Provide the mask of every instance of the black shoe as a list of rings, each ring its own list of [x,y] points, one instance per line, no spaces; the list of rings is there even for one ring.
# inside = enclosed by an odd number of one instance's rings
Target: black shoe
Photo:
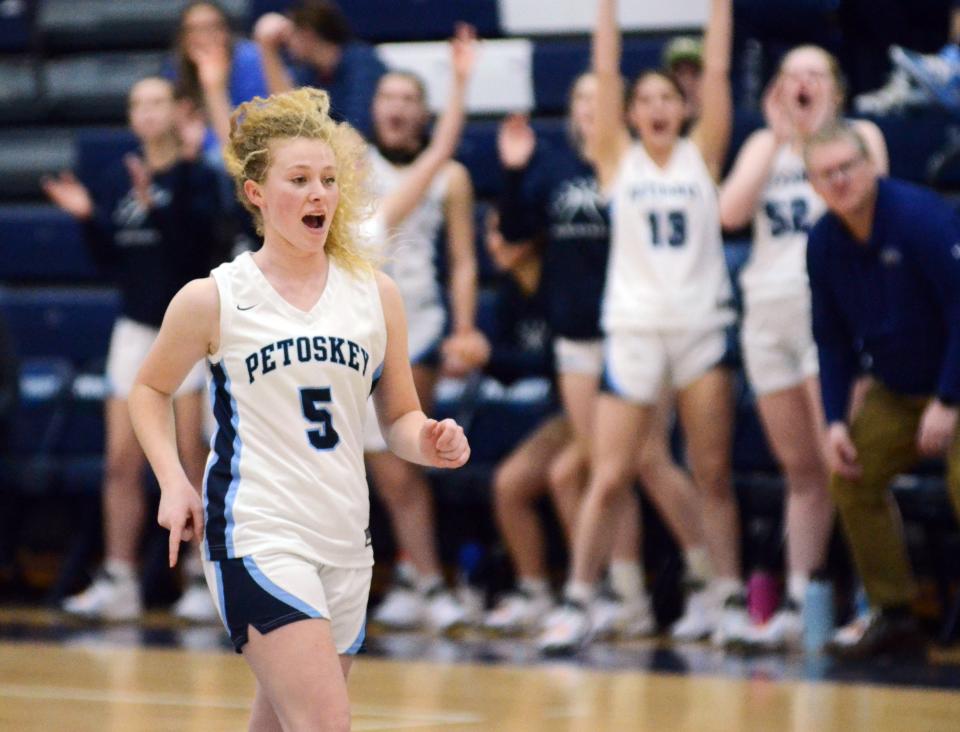
[[[881,611],[872,613],[863,621],[859,637],[847,631],[843,637],[835,636],[825,647],[826,652],[835,658],[842,660],[860,660],[889,654],[900,655],[911,655],[921,653],[925,650],[925,640],[920,632],[914,617],[908,613]]]

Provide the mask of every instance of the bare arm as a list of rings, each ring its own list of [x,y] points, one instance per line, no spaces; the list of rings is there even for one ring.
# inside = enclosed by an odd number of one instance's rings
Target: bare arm
[[[263,70],[269,93],[276,94],[291,90],[293,86],[293,81],[280,55],[280,47],[288,41],[293,28],[292,22],[284,16],[278,13],[267,13],[258,19],[254,28],[253,37],[259,48],[261,56]]]
[[[703,96],[702,115],[691,134],[691,138],[698,147],[707,165],[715,179],[719,179],[724,159],[729,145],[733,117],[732,98],[729,78],[732,40],[732,0],[711,0],[711,9],[704,41],[704,62],[702,82]]]
[[[732,171],[723,183],[719,195],[720,214],[722,227],[726,230],[737,230],[747,225],[755,213],[765,186],[769,178],[780,143],[769,129],[762,129],[753,133],[744,144],[738,155]]]
[[[225,145],[229,139],[232,104],[229,96],[228,83],[231,62],[226,49],[212,48],[196,52],[194,57],[202,90],[204,107],[210,124],[221,145]]]
[[[476,40],[474,28],[466,24],[459,24],[451,44],[451,57],[453,72],[451,90],[444,110],[438,120],[430,143],[406,170],[402,184],[385,197],[378,206],[378,214],[388,230],[401,223],[418,205],[438,172],[453,156],[460,141],[466,117],[466,97],[469,81],[475,64]]]
[[[462,429],[451,418],[440,422],[430,419],[422,412],[412,376],[407,347],[407,329],[402,299],[395,283],[386,275],[378,272],[376,276],[386,324],[387,343],[382,376],[373,396],[379,424],[391,451],[403,459],[417,464],[453,468],[463,466],[469,457],[470,450]]]
[[[445,208],[447,227],[450,296],[453,318],[453,333],[466,333],[474,330],[477,282],[477,268],[475,248],[475,235],[473,214],[474,200],[472,184],[465,168],[458,163],[452,161],[449,165],[449,186]]]
[[[199,497],[184,471],[178,455],[174,425],[173,394],[196,363],[216,350],[219,337],[219,301],[216,285],[211,278],[189,282],[171,301],[156,340],[141,368],[129,397],[130,415],[136,435],[160,484],[161,500],[158,515],[159,523],[170,530],[169,549],[170,567],[177,563],[180,541],[203,533],[203,512]]]
[[[595,164],[601,189],[605,190],[613,183],[621,158],[629,144],[629,135],[624,119],[624,100],[623,82],[620,72],[621,40],[616,18],[616,0],[599,0],[597,18],[592,41],[592,70],[597,78],[597,86],[595,120],[591,133],[587,140],[587,149]]]

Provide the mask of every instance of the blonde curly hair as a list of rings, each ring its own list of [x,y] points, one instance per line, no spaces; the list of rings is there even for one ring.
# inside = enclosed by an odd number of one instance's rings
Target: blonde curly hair
[[[254,217],[258,234],[263,235],[263,219],[259,208],[249,200],[244,190],[244,184],[248,179],[262,185],[271,163],[270,142],[276,140],[302,138],[322,140],[330,146],[337,161],[337,180],[340,196],[325,245],[325,252],[346,269],[355,272],[371,270],[375,265],[373,254],[363,245],[359,227],[372,213],[372,197],[368,182],[368,170],[365,141],[349,124],[335,122],[329,115],[329,95],[324,91],[308,86],[266,98],[257,97],[240,105],[231,116],[229,140],[223,152],[227,169],[234,180],[238,199]]]

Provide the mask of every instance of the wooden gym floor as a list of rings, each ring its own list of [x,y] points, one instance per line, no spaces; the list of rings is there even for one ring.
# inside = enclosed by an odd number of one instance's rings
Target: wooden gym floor
[[[514,640],[497,644],[472,637],[453,641],[409,634],[371,637],[371,654],[358,657],[350,681],[355,730],[474,730],[594,732],[604,730],[703,732],[886,732],[960,730],[960,668],[949,654],[905,664],[876,664],[841,670],[796,658],[768,657],[741,660],[697,646],[678,651],[659,642],[598,647],[577,661],[547,663],[537,660],[528,645]],[[1,609],[0,614],[0,731],[34,732],[44,730],[144,732],[243,730],[253,689],[253,679],[242,658],[224,645],[221,629],[180,627],[158,612],[136,626],[79,626],[45,611]]]

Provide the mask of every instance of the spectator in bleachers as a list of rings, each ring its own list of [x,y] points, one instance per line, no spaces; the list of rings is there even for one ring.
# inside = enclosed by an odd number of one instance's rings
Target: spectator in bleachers
[[[436,266],[436,242],[442,226],[446,227],[448,284],[452,316],[449,338],[469,342],[479,337],[474,324],[477,281],[473,223],[473,192],[468,172],[460,163],[447,159],[408,215],[395,225],[383,219],[384,270],[396,280],[407,309],[409,325],[409,351],[421,404],[431,405],[447,318]],[[421,469],[385,451],[385,442],[370,419],[366,443],[368,467],[375,486],[389,514],[401,554],[394,585],[372,616],[376,622],[389,627],[410,627],[426,623],[442,631],[467,620],[467,609],[445,588],[435,544],[435,523],[431,492]],[[422,81],[411,74],[392,72],[382,77],[373,104],[374,141],[369,154],[376,192],[382,200],[394,202],[433,147],[428,143],[427,126],[429,118]],[[451,44],[453,84],[447,107],[465,106],[466,87],[474,66],[475,40],[473,28],[462,25]],[[451,155],[455,146],[445,146]]]
[[[684,93],[687,117],[691,123],[700,117],[702,109],[703,46],[700,38],[688,36],[679,36],[670,40],[663,50],[662,59],[664,69],[674,77]]]
[[[731,289],[723,251],[715,186],[729,142],[732,114],[729,74],[732,27],[732,0],[712,0],[704,45],[703,114],[688,136],[682,134],[687,114],[683,94],[676,82],[661,71],[645,71],[633,85],[626,110],[620,72],[621,50],[615,0],[600,0],[593,41],[593,70],[597,78],[596,112],[587,140],[601,189],[612,201],[611,251],[601,321],[605,336],[605,393],[598,396],[591,453],[591,478],[577,525],[570,580],[565,591],[565,605],[550,617],[539,645],[547,652],[573,651],[590,636],[588,608],[604,558],[609,555],[612,522],[630,489],[635,457],[650,430],[657,401],[666,381],[676,394],[694,480],[701,492],[702,524],[715,575],[710,586],[710,618],[717,644],[749,622],[740,565],[740,527],[731,474],[732,408],[731,375],[722,365],[726,352],[726,329],[734,320]],[[640,139],[631,140],[631,127]]]
[[[371,104],[380,78],[387,70],[372,46],[354,39],[343,12],[333,3],[323,0],[301,0],[293,5],[286,15],[268,13],[258,20],[254,30],[254,38],[260,47],[270,92],[277,93],[302,85],[313,86],[327,90],[331,97],[331,112],[336,119],[350,123],[368,137],[372,134]],[[280,53],[285,49],[296,64],[292,74],[287,68]]]
[[[838,121],[828,126],[806,142],[804,155],[810,180],[829,211],[810,232],[807,257],[812,297],[813,329],[819,351],[823,405],[828,425],[827,454],[832,474],[830,487],[872,609],[856,629],[839,632],[827,649],[840,657],[853,658],[918,647],[917,627],[910,609],[917,590],[907,554],[900,517],[888,489],[894,476],[910,469],[923,457],[946,456],[948,490],[955,509],[960,513],[960,435],[957,431],[960,377],[960,221],[953,207],[932,192],[894,179],[882,179],[870,147],[856,126]],[[862,406],[851,421],[847,416],[852,382],[865,362],[873,379]]]
[[[65,601],[63,609],[82,616],[112,619],[135,619],[142,610],[136,564],[146,505],[142,481],[145,459],[133,433],[126,401],[138,368],[154,340],[169,300],[185,282],[208,273],[220,205],[215,172],[200,160],[184,159],[176,125],[177,115],[173,85],[163,78],[146,78],[133,86],[129,98],[129,125],[141,144],[140,154],[127,156],[115,169],[102,171],[102,197],[95,201],[85,186],[68,171],[43,182],[44,191],[55,204],[82,222],[87,243],[96,261],[115,275],[122,297],[122,309],[112,334],[106,369],[111,393],[105,404],[106,439],[103,498],[105,556],[103,567],[88,590]],[[200,433],[205,372],[200,362],[177,394],[177,424],[184,464],[189,466],[190,478],[199,487],[206,453]],[[202,583],[198,556],[190,577]]]
[[[765,97],[766,127],[752,134],[741,149],[720,194],[721,221],[726,229],[738,230],[753,222],[754,239],[750,259],[741,274],[745,313],[741,333],[746,372],[755,394],[765,434],[785,476],[787,489],[784,528],[787,541],[787,580],[784,601],[771,622],[751,629],[746,641],[769,647],[797,646],[802,636],[801,607],[810,575],[823,566],[833,523],[833,509],[827,492],[828,470],[823,452],[823,428],[816,348],[810,323],[810,297],[805,258],[808,230],[825,212],[825,204],[814,191],[806,175],[802,155],[802,144],[825,123],[836,119],[842,113],[844,88],[836,58],[818,46],[800,46],[787,53]],[[881,131],[871,122],[859,121],[854,124],[868,142],[880,174],[888,172],[886,147]]]
[[[552,469],[554,486],[571,486],[556,497],[565,507],[562,515],[576,515],[587,479],[593,416],[603,368],[603,350],[600,326],[600,308],[607,266],[610,233],[607,207],[597,187],[596,178],[585,147],[588,128],[592,127],[597,83],[593,74],[582,74],[572,85],[568,118],[568,144],[560,148],[537,140],[525,117],[516,114],[502,124],[497,139],[505,183],[499,206],[504,237],[512,244],[523,245],[538,237],[545,237],[544,272],[548,320],[552,333],[560,398],[576,439],[558,456]],[[671,400],[666,394],[650,438],[638,455],[637,473],[686,553],[693,583],[702,585],[708,578],[708,561],[695,505],[695,490],[686,474],[673,463],[669,448]],[[648,597],[640,592],[644,585],[641,566],[635,554],[631,562],[622,551],[610,567],[610,577],[625,625],[653,625]],[[519,613],[522,604],[509,598],[505,607]]]
[[[259,49],[252,41],[234,35],[231,30],[229,17],[220,5],[210,0],[200,0],[188,3],[181,15],[173,51],[173,62],[166,75],[174,81],[179,93],[191,99],[197,106],[205,111],[210,128],[204,142],[204,154],[220,165],[220,149],[229,136],[230,116],[235,106],[256,96],[267,96],[268,89]]]

